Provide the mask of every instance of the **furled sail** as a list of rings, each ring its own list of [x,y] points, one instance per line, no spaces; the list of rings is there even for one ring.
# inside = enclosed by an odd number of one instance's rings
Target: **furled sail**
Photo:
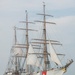
[[[62,65],[54,49],[51,44],[50,40],[49,42],[50,52],[51,60],[57,64],[61,66],[62,66]]]
[[[27,64],[30,65],[34,65],[38,67],[40,66],[40,64],[38,60],[37,56],[36,56],[34,51],[32,45],[30,45],[28,51],[27,60]]]
[[[7,73],[7,75],[12,75],[12,73]]]

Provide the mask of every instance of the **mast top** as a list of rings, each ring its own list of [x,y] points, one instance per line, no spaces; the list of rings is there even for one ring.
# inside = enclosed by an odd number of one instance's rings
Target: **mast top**
[[[24,11],[27,13],[27,10]]]
[[[45,6],[45,2],[43,2],[44,7]]]
[[[28,20],[28,14],[27,10],[25,10],[26,16],[26,21],[20,21],[20,23],[26,23],[27,26],[28,24],[28,23],[32,24],[36,24],[34,22],[30,22]]]

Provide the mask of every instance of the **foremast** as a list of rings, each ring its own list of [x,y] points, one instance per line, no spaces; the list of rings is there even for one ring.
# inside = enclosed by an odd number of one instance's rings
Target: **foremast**
[[[46,22],[45,9],[45,3],[43,6],[44,17],[43,21],[44,19],[44,25],[43,29],[44,37],[44,53],[43,51],[44,55],[45,53],[44,57],[45,69],[44,70],[48,69],[47,68],[47,64],[46,61],[48,61],[47,58],[48,60],[48,56],[46,54],[47,54],[47,50],[46,39]]]
[[[43,14],[39,14],[39,15],[43,15],[43,21],[36,21],[38,22],[42,22],[43,24],[43,33],[44,39],[43,37],[44,41],[44,52],[43,50],[44,58],[44,65],[45,63],[44,71],[48,70],[49,68],[47,67],[51,65],[49,65],[50,63],[48,58],[47,45],[47,41],[46,28],[46,23],[53,24],[57,24],[53,22],[47,22],[46,20],[46,16],[54,17],[51,15],[49,15],[45,13],[45,3],[43,1]],[[65,72],[66,72],[67,68],[73,63],[73,59],[69,60],[69,62],[64,66],[59,68],[62,70]],[[52,41],[54,41],[53,39]],[[59,45],[61,45],[60,43]]]
[[[47,44],[47,40],[46,33],[46,23],[52,24],[56,24],[52,22],[47,22],[46,20],[46,16],[54,17],[51,15],[49,15],[45,13],[45,3],[43,1],[43,14],[39,14],[37,15],[42,15],[43,17],[43,21],[35,21],[38,22],[42,22],[43,24],[43,38],[44,36],[43,40],[44,48],[43,52],[44,60],[44,70],[47,70],[50,64],[49,60],[48,59]]]

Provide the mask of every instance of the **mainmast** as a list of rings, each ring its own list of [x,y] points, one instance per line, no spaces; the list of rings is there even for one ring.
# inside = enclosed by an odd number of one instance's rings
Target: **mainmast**
[[[29,29],[28,26],[30,24],[35,24],[33,22],[29,22],[28,19],[28,13],[26,9],[26,21],[21,21],[21,23],[26,23],[26,29],[22,29],[22,30],[26,30],[26,59],[27,57],[29,45],[29,36],[28,38],[29,34],[28,36],[28,31],[36,31],[32,29]],[[29,72],[30,71],[28,66],[26,64],[26,71]],[[25,59],[24,62],[25,64]]]
[[[28,44],[29,46],[28,41],[29,41],[28,36],[28,13],[26,9],[26,44],[27,46],[26,51],[26,55],[28,52]],[[25,56],[27,57],[27,55]]]
[[[15,35],[14,44],[16,45],[17,40],[16,37],[16,27],[14,27],[14,37]]]
[[[26,29],[21,28],[21,30],[26,30],[26,47],[27,45],[26,50],[26,58],[27,56],[29,44],[29,42],[28,31],[36,31],[32,29],[28,29],[28,26],[30,22],[30,24],[34,24],[35,23],[31,22],[28,21],[28,13],[26,9],[26,21],[19,21],[22,23],[26,23]]]
[[[20,58],[18,57],[24,57],[25,58],[22,65],[22,70],[24,66],[25,63],[26,65],[26,70],[25,71],[29,72],[30,71],[29,68],[25,62],[27,57],[28,52],[29,42],[28,31],[35,31],[37,30],[29,29],[28,28],[28,24],[30,23],[31,24],[35,24],[33,22],[29,22],[28,19],[28,13],[26,9],[26,21],[19,21],[22,23],[26,23],[26,27],[24,28],[19,27],[21,28],[18,27],[14,27],[14,46],[12,47],[17,48],[26,48],[26,53],[25,54],[27,55],[22,56],[18,56],[16,53],[14,57],[15,57],[15,70],[14,74],[16,75],[20,75],[19,70],[19,66],[21,66],[17,63],[19,63],[18,59]],[[27,31],[24,33],[26,33],[25,37],[26,36],[25,38],[26,40],[25,44],[20,44],[16,43],[19,41],[17,41],[16,30],[22,30]]]

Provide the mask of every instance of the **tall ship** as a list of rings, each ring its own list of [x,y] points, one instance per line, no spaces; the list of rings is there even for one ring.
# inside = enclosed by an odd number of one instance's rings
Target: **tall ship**
[[[7,67],[5,71],[4,75],[62,75],[66,72],[68,68],[73,62],[73,60],[72,59],[68,61],[65,65],[62,65],[62,59],[60,59],[61,55],[63,58],[65,55],[66,54],[58,53],[56,49],[55,47],[54,49],[54,46],[58,46],[59,44],[61,47],[61,43],[60,42],[49,38],[48,40],[47,31],[47,26],[45,25],[49,24],[47,25],[52,24],[57,24],[53,22],[50,22],[46,21],[46,18],[47,16],[52,17],[54,16],[46,14],[45,9],[45,3],[43,3],[43,13],[41,14],[39,13],[38,15],[42,15],[40,16],[44,18],[43,19],[42,21],[40,20],[36,20],[35,23],[33,22],[29,22],[28,19],[28,13],[26,10],[26,21],[20,21],[20,23],[25,23],[26,27],[25,28],[21,27],[14,27],[14,43],[12,47],[10,52],[10,56]],[[38,22],[42,23],[43,28],[42,31],[42,36],[39,38],[34,38],[34,37],[29,40],[30,39],[29,32],[30,31],[37,31],[38,33],[39,29],[38,31],[33,29],[29,29],[29,24],[31,23],[33,24],[37,23],[38,25]],[[18,37],[19,38],[22,36],[17,36],[17,31],[24,31],[26,36],[25,37],[24,41],[22,38],[22,41],[23,42],[19,42],[21,41],[21,38],[20,41],[19,41]],[[36,34],[32,34],[31,32],[31,36],[35,35]]]

